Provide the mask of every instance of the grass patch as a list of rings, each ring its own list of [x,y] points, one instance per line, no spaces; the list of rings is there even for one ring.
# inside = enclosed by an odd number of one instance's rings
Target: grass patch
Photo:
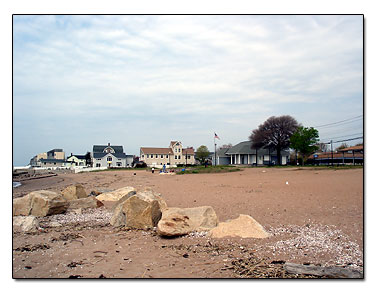
[[[175,174],[178,174],[180,175],[185,174],[191,174],[210,173],[219,173],[232,172],[241,171],[241,169],[237,167],[233,166],[225,165],[219,165],[217,166],[210,166],[206,167],[202,166],[196,166],[189,169],[187,168],[186,167],[185,171],[180,171]]]

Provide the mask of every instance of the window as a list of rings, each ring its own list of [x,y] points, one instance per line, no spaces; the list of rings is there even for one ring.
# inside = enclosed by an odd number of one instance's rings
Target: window
[[[166,155],[166,158],[168,158],[168,155]]]
[[[121,160],[119,157],[118,160]]]
[[[96,167],[100,167],[102,165],[100,163],[96,163]]]
[[[153,158],[153,154],[151,154],[151,158]]]
[[[122,166],[122,163],[121,162],[117,162],[117,166],[120,167]]]
[[[44,162],[44,165],[46,165],[46,162]]]
[[[190,157],[192,156],[188,155],[188,159],[192,158]]]
[[[142,155],[142,158],[144,158],[144,155]]]
[[[179,157],[175,155],[175,159],[177,159]]]
[[[56,165],[56,162],[54,162],[54,165]]]
[[[110,155],[108,158],[107,156],[107,161],[112,161],[112,157]]]
[[[99,160],[101,160],[101,158],[96,159]]]
[[[158,154],[157,155],[156,153],[155,158],[158,158]]]
[[[147,158],[149,158],[149,154],[147,154]]]
[[[181,159],[181,155],[179,155],[179,159]]]
[[[163,158],[163,155],[161,155],[161,158]]]
[[[179,147],[178,151],[180,154],[181,150],[180,152],[181,149]]]
[[[104,152],[107,153],[112,153],[115,151],[111,148],[109,147],[105,149]]]

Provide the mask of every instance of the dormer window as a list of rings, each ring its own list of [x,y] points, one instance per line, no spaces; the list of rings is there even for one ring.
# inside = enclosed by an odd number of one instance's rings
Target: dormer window
[[[114,150],[110,147],[106,147],[104,150],[105,153],[114,153]]]
[[[107,161],[112,161],[112,157],[110,155],[108,158],[107,156]]]

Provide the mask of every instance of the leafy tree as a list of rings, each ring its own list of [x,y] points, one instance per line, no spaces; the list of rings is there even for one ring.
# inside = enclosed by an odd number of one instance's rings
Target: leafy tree
[[[206,161],[209,155],[210,154],[208,149],[205,145],[201,145],[201,146],[197,148],[196,155],[196,159],[202,164],[204,164]]]
[[[281,150],[289,148],[291,135],[295,132],[299,125],[296,120],[292,116],[287,115],[277,117],[273,116],[269,118],[262,124],[258,128],[253,131],[249,138],[252,143],[252,148],[256,149],[263,148],[261,147],[271,150],[272,148],[276,150],[278,163],[280,165],[282,164],[281,155]]]
[[[319,140],[319,134],[317,130],[312,127],[308,128],[306,127],[300,126],[296,131],[290,138],[290,147],[298,151],[302,154],[302,165],[304,165],[305,156],[310,154],[317,150],[320,147],[316,144]]]

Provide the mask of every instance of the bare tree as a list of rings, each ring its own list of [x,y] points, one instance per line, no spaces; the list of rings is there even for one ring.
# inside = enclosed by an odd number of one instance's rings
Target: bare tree
[[[338,147],[335,149],[338,151],[349,147],[349,146],[346,142],[344,143],[343,143]]]
[[[281,159],[281,150],[289,148],[290,142],[290,138],[299,126],[298,122],[292,117],[287,115],[277,117],[273,116],[269,118],[262,124],[258,128],[253,131],[249,138],[252,143],[252,146],[254,149],[259,148],[266,148],[270,151],[272,148],[276,150],[278,163],[280,165],[282,164]]]
[[[324,143],[321,142],[316,144],[318,147],[318,151],[321,152],[327,152],[327,145]]]

